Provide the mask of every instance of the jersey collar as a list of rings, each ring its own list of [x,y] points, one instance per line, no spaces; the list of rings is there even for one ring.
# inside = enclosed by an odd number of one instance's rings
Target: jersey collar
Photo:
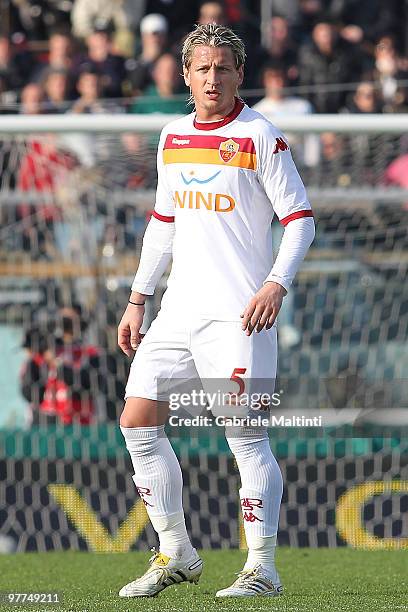
[[[242,110],[244,108],[245,104],[241,99],[236,97],[234,107],[230,113],[225,117],[219,121],[203,122],[197,121],[195,117],[193,124],[196,129],[205,131],[214,130],[222,127],[226,125],[235,120]]]

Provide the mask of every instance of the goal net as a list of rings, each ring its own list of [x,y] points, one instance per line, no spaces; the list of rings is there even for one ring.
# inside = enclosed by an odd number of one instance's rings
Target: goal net
[[[0,321],[2,389],[0,425],[2,488],[9,509],[0,511],[1,546],[26,550],[43,550],[73,547],[104,551],[149,547],[156,541],[130,477],[131,467],[115,422],[121,411],[129,361],[116,347],[116,330],[138,262],[144,230],[154,204],[158,134],[169,116],[74,116],[0,117]],[[316,238],[279,316],[279,388],[285,388],[283,404],[293,409],[330,408],[331,419],[320,429],[279,427],[271,431],[271,442],[281,466],[286,484],[281,516],[280,543],[300,546],[343,545],[382,547],[407,546],[408,536],[402,517],[408,510],[408,481],[403,430],[408,420],[408,364],[406,342],[408,322],[407,268],[408,264],[408,119],[404,116],[312,116],[275,121],[286,135],[311,200],[317,227]],[[184,472],[186,516],[196,547],[244,546],[239,523],[239,477],[220,429],[186,431],[169,430]],[[145,327],[156,314],[165,285],[165,278],[147,308]],[[278,246],[282,233],[278,223],[273,222],[273,239]]]

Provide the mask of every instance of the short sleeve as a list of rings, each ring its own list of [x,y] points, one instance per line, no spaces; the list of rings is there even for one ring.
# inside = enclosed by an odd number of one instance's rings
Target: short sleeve
[[[158,178],[155,203],[153,214],[153,216],[159,220],[166,222],[174,222],[174,202],[171,191],[167,183],[166,170],[163,160],[163,150],[167,134],[164,129],[161,133],[157,153],[157,170]]]
[[[305,188],[294,163],[289,147],[283,135],[272,128],[261,133],[259,144],[258,178],[266,193],[281,224],[285,226],[291,221],[303,217],[312,217],[313,215],[307,196]]]

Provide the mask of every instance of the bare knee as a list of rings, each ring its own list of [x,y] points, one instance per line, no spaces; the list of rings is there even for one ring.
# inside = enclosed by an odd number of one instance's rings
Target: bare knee
[[[137,427],[137,419],[132,415],[128,413],[124,407],[120,417],[119,423],[121,427],[130,428]]]
[[[126,401],[123,411],[120,417],[120,426],[128,428],[157,426],[166,424],[169,408],[167,402],[160,402],[143,398],[129,397]]]

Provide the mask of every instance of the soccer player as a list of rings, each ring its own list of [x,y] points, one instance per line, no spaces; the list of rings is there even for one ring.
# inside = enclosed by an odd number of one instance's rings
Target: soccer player
[[[169,390],[175,378],[230,381],[242,392],[255,379],[275,380],[277,353],[276,317],[297,270],[314,237],[314,223],[311,208],[284,137],[266,118],[246,106],[236,93],[243,80],[245,53],[243,43],[230,28],[215,24],[198,25],[185,40],[182,53],[184,79],[191,92],[196,111],[168,124],[162,132],[158,148],[158,183],[154,211],[144,237],[142,251],[129,302],[118,328],[118,344],[129,357],[137,348],[126,389],[126,404],[119,421],[134,468],[134,481],[159,538],[160,548],[146,573],[123,587],[118,594],[123,597],[153,596],[174,583],[199,581],[203,564],[187,534],[182,504],[182,477],[179,463],[163,429],[169,412]],[[216,597],[249,596],[273,596],[281,594],[282,587],[274,560],[283,479],[269,444],[267,429],[260,427],[246,431],[245,427],[226,428],[227,440],[237,462],[241,480],[240,496],[248,551],[248,559],[234,584],[218,592]],[[172,257],[172,268],[160,311],[141,343],[140,333],[146,296],[151,295]],[[275,212],[285,229],[276,261],[272,262],[271,220]]]

